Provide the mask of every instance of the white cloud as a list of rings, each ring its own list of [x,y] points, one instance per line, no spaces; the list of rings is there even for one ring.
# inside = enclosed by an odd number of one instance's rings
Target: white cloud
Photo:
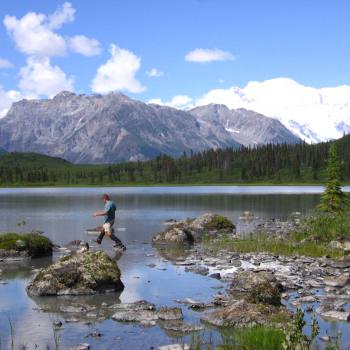
[[[164,75],[164,73],[155,68],[153,68],[145,73],[148,75],[146,76],[151,77],[160,77]]]
[[[5,59],[0,58],[0,69],[7,68],[11,68],[15,66],[9,61]]]
[[[301,138],[309,142],[318,142],[341,137],[343,132],[350,133],[350,86],[341,86],[329,88],[321,88],[319,89],[301,85],[291,79],[285,78],[276,78],[260,82],[254,81],[247,84],[244,88],[234,87],[226,89],[215,89],[210,91],[195,101],[195,105],[206,105],[210,103],[224,104],[230,108],[244,108],[256,111],[270,117],[277,118],[288,128]]]
[[[20,92],[13,90],[5,91],[0,85],[0,118],[4,116],[6,114],[12,103],[17,101],[21,99],[22,97],[20,93]]]
[[[27,96],[35,97],[40,96],[47,96],[51,97],[63,90],[73,90],[73,77],[67,77],[65,73],[57,66],[52,65],[48,57],[40,58],[29,57],[27,60],[27,65],[21,68],[20,73],[19,89]]]
[[[118,90],[124,90],[133,93],[138,93],[144,91],[145,87],[135,78],[135,75],[139,69],[141,62],[140,58],[133,53],[125,49],[122,49],[113,44],[110,47],[111,58],[104,64],[99,67],[96,75],[92,82],[92,91],[99,93],[106,93]]]
[[[23,16],[22,18],[18,19],[14,16],[5,15],[4,24],[8,33],[14,41],[18,49],[24,54],[44,57],[55,56],[63,56],[66,52],[66,43],[63,37],[55,33],[51,30],[47,21],[47,16],[43,14],[39,14],[31,12]]]
[[[87,36],[81,35],[77,35],[75,36],[74,36],[69,39],[69,43],[71,50],[77,53],[81,54],[85,56],[91,56],[98,55],[101,53],[101,49],[99,41],[95,39],[86,37]]]
[[[187,109],[193,107],[193,99],[190,97],[186,95],[176,95],[170,100],[165,102],[158,98],[149,100],[148,103],[162,105],[170,106],[170,107],[182,109]]]
[[[76,10],[73,8],[71,3],[67,2],[65,2],[62,7],[59,7],[53,14],[48,16],[48,24],[49,28],[54,29],[59,29],[63,24],[74,21],[74,18]]]
[[[185,57],[185,60],[189,62],[203,63],[207,63],[215,61],[228,61],[233,60],[236,58],[229,52],[218,49],[208,49],[198,48],[194,50],[187,53]]]

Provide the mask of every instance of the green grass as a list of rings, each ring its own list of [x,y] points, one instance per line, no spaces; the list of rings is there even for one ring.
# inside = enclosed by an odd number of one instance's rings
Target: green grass
[[[299,241],[306,238],[312,238],[318,242],[325,243],[338,239],[343,239],[345,238],[350,239],[350,217],[348,212],[346,213],[337,215],[321,214],[316,214],[308,217],[303,220],[302,224],[301,229],[294,233],[293,238]]]
[[[260,252],[267,252],[273,254],[289,256],[296,255],[302,256],[317,257],[327,256],[334,257],[340,257],[344,255],[343,251],[336,249],[332,249],[325,244],[321,244],[313,241],[309,242],[301,242],[282,240],[275,240],[263,235],[246,238],[237,239],[227,238],[222,238],[210,241],[206,240],[204,243],[208,248],[219,251],[224,249],[241,253]]]
[[[234,330],[231,334],[227,334],[223,336],[223,344],[217,348],[223,350],[280,350],[284,349],[282,345],[285,337],[283,330],[269,326],[261,326],[257,326],[245,328]]]
[[[31,257],[36,257],[48,255],[52,253],[52,242],[46,237],[33,233],[22,234],[12,233],[5,233],[0,235],[0,249],[9,250],[23,250],[27,251]],[[24,241],[24,246],[19,248],[17,242],[18,241]]]

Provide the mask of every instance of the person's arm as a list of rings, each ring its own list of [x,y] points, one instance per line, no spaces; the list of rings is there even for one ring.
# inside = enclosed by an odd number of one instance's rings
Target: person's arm
[[[94,213],[94,217],[103,216],[107,215],[108,212],[106,211],[98,211]]]

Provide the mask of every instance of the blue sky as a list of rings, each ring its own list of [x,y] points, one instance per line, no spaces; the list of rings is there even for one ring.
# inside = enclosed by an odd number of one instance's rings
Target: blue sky
[[[0,71],[0,83],[3,94],[13,89],[22,96],[45,97],[45,90],[55,92],[61,85],[46,86],[42,78],[36,76],[44,64],[48,72],[55,68],[63,87],[68,86],[78,93],[105,92],[119,86],[122,91],[131,96],[146,101],[157,98],[168,101],[175,95],[198,97],[213,89],[235,86],[243,87],[250,81],[260,81],[280,77],[288,77],[302,84],[318,88],[350,84],[350,47],[349,43],[350,23],[350,1],[300,0],[171,0],[101,0],[97,1],[75,0],[70,1],[70,9],[75,10],[74,15],[56,26],[47,24],[49,16],[43,22],[50,31],[67,41],[65,52],[58,55],[18,48],[20,41],[29,41],[24,37],[14,38],[19,21],[10,29],[3,23],[6,15],[15,16],[18,21],[30,12],[40,13],[48,16],[56,11],[63,11],[64,1],[48,0],[21,1],[17,0],[0,0],[1,21],[0,30],[0,59],[8,61]],[[87,56],[68,48],[68,41],[77,34],[98,41],[98,48]],[[224,58],[207,62],[189,62],[184,57],[194,49],[219,50]],[[91,87],[99,69],[111,58],[111,43],[125,53],[105,69],[110,72],[104,72],[93,89]],[[163,73],[160,77],[148,77],[147,72],[154,68]],[[117,74],[123,75],[116,81],[112,81]],[[124,62],[130,60],[131,68]],[[127,65],[118,68],[118,63]]]

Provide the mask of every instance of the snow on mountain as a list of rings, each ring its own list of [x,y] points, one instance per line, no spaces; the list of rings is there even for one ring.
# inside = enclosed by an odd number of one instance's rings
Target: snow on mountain
[[[275,118],[279,120],[290,130],[296,135],[307,142],[314,143],[324,141],[341,137],[345,133],[350,133],[350,86],[347,85],[320,89],[304,86],[289,78],[276,78],[260,82],[249,82],[244,88],[234,87],[227,89],[216,89],[210,91],[196,101],[196,106],[211,104],[209,103],[223,104],[232,109],[243,108],[255,111],[269,117]]]

